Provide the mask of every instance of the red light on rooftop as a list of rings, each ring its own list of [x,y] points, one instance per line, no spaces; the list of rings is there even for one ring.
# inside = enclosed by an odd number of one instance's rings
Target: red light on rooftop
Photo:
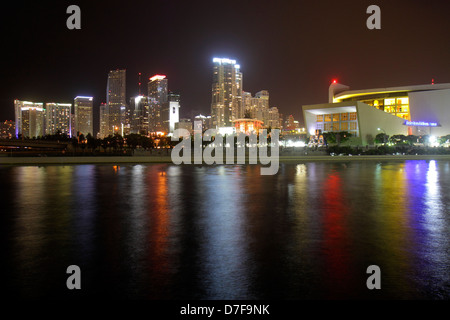
[[[157,80],[161,80],[166,78],[166,77],[165,75],[161,75],[157,74],[152,77],[148,79],[152,81]]]
[[[335,84],[337,83],[337,80],[335,79],[333,79],[332,83]]]

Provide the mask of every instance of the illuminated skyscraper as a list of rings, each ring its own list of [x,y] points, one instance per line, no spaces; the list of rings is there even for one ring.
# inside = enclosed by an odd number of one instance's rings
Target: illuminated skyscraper
[[[131,124],[131,128],[130,133],[136,133],[144,135],[147,135],[149,127],[148,123],[149,109],[148,96],[139,95],[130,99],[130,111],[132,115]]]
[[[22,130],[18,133],[24,137],[32,138],[33,137],[39,137],[44,135],[44,123],[45,109],[43,109],[43,103],[26,103],[27,105],[20,108],[21,115],[20,117],[21,121],[20,126],[20,130]]]
[[[149,131],[152,132],[165,131],[162,120],[162,109],[167,108],[168,102],[168,80],[165,75],[155,75],[149,79],[148,88],[149,110]]]
[[[224,58],[214,58],[212,91],[211,115],[213,123],[213,127],[231,127],[233,124],[233,120],[243,117],[242,90],[242,74],[240,71],[240,67],[235,60]]]
[[[60,103],[45,103],[45,121],[46,125],[45,129],[45,133],[51,135],[60,132],[65,135],[72,136],[71,123],[71,114],[72,104]]]
[[[255,98],[259,99],[265,102],[261,102],[266,106],[264,107],[269,107],[269,92],[266,90],[261,90],[255,94]]]
[[[251,96],[251,93],[247,92],[243,92],[243,106],[246,115],[253,119],[259,120],[263,122],[263,127],[268,128],[280,128],[280,125],[278,109],[275,107],[270,108],[269,101],[269,92],[266,90],[261,90],[255,94],[255,98]]]
[[[22,108],[36,108],[41,110],[41,112],[44,112],[43,105],[43,103],[37,103],[28,101],[16,100],[18,99],[14,100],[15,116],[15,135],[17,139],[20,133],[21,135],[22,133]],[[42,125],[42,130],[43,128],[43,123]]]
[[[243,94],[243,102],[246,114],[251,116],[249,118],[260,120],[264,122],[269,108],[269,93],[267,90],[263,90],[256,93],[254,98],[248,91]]]
[[[77,134],[77,133],[82,134],[86,136],[89,134],[94,135],[93,128],[93,97],[76,96],[74,100],[74,133]]]
[[[202,131],[213,128],[212,127],[212,120],[211,116],[205,116],[201,114],[198,115],[194,117],[194,121],[201,121],[202,123]]]
[[[280,117],[279,112],[277,107],[272,107],[268,109],[268,112],[266,117],[264,121],[265,127],[269,128],[276,128],[280,129],[281,128]]]
[[[117,133],[121,134],[122,127],[125,123],[126,105],[126,70],[120,70],[119,69],[110,71],[108,75],[107,90],[107,102],[109,114],[109,134],[113,134]]]
[[[98,138],[104,138],[108,136],[110,134],[111,130],[109,124],[109,109],[107,104],[105,103],[101,103],[100,108],[100,126],[99,131]]]
[[[298,128],[299,128],[299,122],[294,119],[293,115],[289,115],[287,119],[286,120],[286,129],[290,131],[294,130]]]
[[[175,127],[175,123],[179,122],[180,94],[170,92],[168,96],[169,103],[163,104],[161,115],[162,119],[163,128],[166,133],[173,133]]]

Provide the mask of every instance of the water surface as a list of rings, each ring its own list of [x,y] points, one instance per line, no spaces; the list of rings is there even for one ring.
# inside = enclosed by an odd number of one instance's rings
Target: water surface
[[[261,176],[259,165],[202,166],[162,164],[116,166],[102,165],[36,166],[0,167],[2,266],[4,273],[3,291],[12,297],[39,298],[216,299],[448,299],[450,295],[450,161],[416,161],[401,162],[362,162],[281,164],[277,176]],[[73,264],[78,265],[82,273],[82,289],[77,291],[66,289],[66,267]],[[368,265],[379,265],[382,275],[382,290],[367,290]]]

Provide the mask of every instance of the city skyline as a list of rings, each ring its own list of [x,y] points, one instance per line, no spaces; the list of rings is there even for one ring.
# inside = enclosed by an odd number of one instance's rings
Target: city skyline
[[[93,96],[95,109],[104,101],[104,75],[110,70],[121,68],[127,70],[127,97],[138,96],[138,73],[142,72],[143,78],[156,74],[166,74],[171,80],[173,90],[180,93],[183,101],[183,111],[199,110],[204,114],[210,111],[211,61],[215,56],[236,59],[242,65],[247,91],[269,90],[272,104],[285,115],[293,114],[296,119],[301,119],[301,105],[326,102],[327,97],[324,92],[333,78],[356,88],[371,88],[383,85],[431,83],[432,79],[437,83],[450,82],[449,44],[442,40],[450,25],[444,14],[450,6],[448,2],[436,1],[432,4],[407,1],[377,1],[382,13],[382,30],[367,30],[365,23],[367,18],[366,9],[370,2],[356,1],[283,4],[250,1],[242,4],[230,2],[227,10],[220,10],[220,3],[146,2],[137,1],[123,8],[118,2],[110,2],[106,11],[102,6],[81,1],[81,30],[69,30],[64,26],[68,16],[65,12],[66,4],[55,2],[54,6],[44,7],[31,3],[24,7],[12,3],[8,9],[9,16],[2,20],[3,27],[15,25],[5,36],[6,45],[9,64],[4,68],[0,96],[0,119],[14,119],[14,110],[10,108],[13,99],[37,101],[63,101],[81,95]],[[147,35],[141,32],[153,25],[164,25],[162,33]],[[213,23],[227,17],[233,17],[234,24],[223,26]],[[107,25],[106,21],[123,16],[123,22]],[[22,24],[16,21],[40,22]],[[112,50],[109,46],[116,43],[117,47]],[[314,27],[320,19],[320,26]],[[148,14],[152,19],[144,19]]]
[[[97,301],[102,300],[138,300],[150,302],[149,312],[165,318],[248,316],[267,315],[278,320],[308,313],[298,307],[315,300],[324,305],[328,301],[449,300],[450,292],[450,41],[450,0],[294,0],[206,1],[202,0],[62,1],[24,1],[4,4],[0,21],[4,56],[0,79],[0,181],[2,212],[2,272],[6,299]]]
[[[58,132],[72,137],[89,134],[102,138],[118,133],[123,136],[130,133],[151,134],[172,134],[175,129],[175,124],[187,118],[180,119],[180,94],[169,90],[168,81],[166,75],[154,75],[148,79],[147,88],[147,95],[142,95],[141,88],[143,82],[139,82],[139,96],[127,97],[126,92],[126,69],[117,69],[108,71],[106,91],[106,103],[100,103],[98,111],[94,112],[94,97],[84,96],[78,96],[73,99],[73,104],[67,103],[44,102],[33,102],[22,100],[14,100],[15,117],[15,137],[23,135],[22,124],[23,112],[27,110],[26,116],[36,122],[36,114],[37,108],[43,114],[40,126],[29,127],[30,120],[26,120],[27,128],[27,137],[35,137],[54,134]],[[250,92],[242,91],[242,72],[233,80],[238,86],[233,85],[223,91],[230,96],[228,106],[227,122],[222,121],[217,127],[227,126],[232,128],[236,119],[243,118],[245,113],[270,127],[278,128],[283,125],[276,107],[269,108],[269,92],[265,90],[258,91],[253,98]],[[212,92],[211,113],[214,115],[218,100],[222,105],[222,113],[224,102],[223,95],[221,88],[231,79],[224,79],[224,69],[221,69],[220,83],[213,79]],[[214,58],[214,74],[217,74],[217,61],[226,65],[232,61],[233,65],[231,69],[239,69],[239,65],[235,65],[235,61],[227,58]],[[197,114],[188,121],[193,119],[203,115]],[[222,99],[216,99],[219,94]],[[207,116],[212,119],[211,114]],[[33,113],[28,112],[29,108]]]

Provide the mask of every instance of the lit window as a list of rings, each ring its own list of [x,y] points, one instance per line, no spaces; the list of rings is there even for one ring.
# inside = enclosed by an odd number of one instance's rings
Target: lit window
[[[387,106],[391,105],[395,105],[396,104],[395,99],[396,98],[388,98],[390,99],[385,99],[384,101],[384,105],[389,105]]]
[[[341,116],[341,121],[347,121],[348,119],[348,113],[342,113]]]
[[[357,116],[356,112],[352,112],[351,114],[350,112],[350,120],[357,120]]]
[[[397,104],[400,105],[404,105],[409,104],[409,98],[407,97],[403,98],[397,98]]]
[[[339,121],[339,114],[333,114],[333,121]]]

